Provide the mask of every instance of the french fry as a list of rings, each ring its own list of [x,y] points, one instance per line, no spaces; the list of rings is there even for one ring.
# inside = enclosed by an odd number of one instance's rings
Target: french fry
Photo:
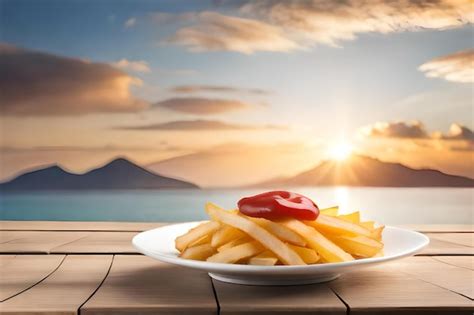
[[[338,215],[337,217],[341,219],[345,220],[349,222],[354,223],[356,224],[360,222],[360,212],[358,211],[356,212],[355,212],[343,215]]]
[[[207,258],[207,262],[224,263],[234,263],[242,259],[250,257],[260,253],[266,249],[257,242],[252,240],[252,242],[248,242],[222,251],[215,254]]]
[[[210,243],[212,236],[211,234],[207,234],[196,241],[190,244],[188,247],[192,247],[205,244]]]
[[[233,227],[229,226],[223,226],[213,234],[211,242],[212,247],[218,247],[234,239],[237,239],[245,235],[244,233],[237,229]]]
[[[179,255],[180,257],[185,259],[202,260],[206,260],[207,258],[215,253],[215,249],[208,243],[207,244],[197,245],[199,246],[190,247],[186,249]]]
[[[175,243],[175,247],[181,252],[185,250],[192,243],[197,241],[203,237],[216,231],[220,226],[219,222],[213,221],[208,221],[210,222],[203,223],[192,229],[185,234],[180,236],[176,238]]]
[[[179,257],[186,259],[205,260],[209,262],[268,266],[281,265],[299,265],[343,262],[372,257],[380,257],[384,255],[382,237],[384,226],[376,226],[375,221],[360,221],[360,211],[338,215],[339,207],[320,209],[319,215],[315,221],[302,221],[290,218],[279,220],[272,220],[246,216],[237,209],[225,210],[212,203],[207,203],[205,209],[212,220],[201,224],[175,239],[175,246],[180,252]]]
[[[382,234],[385,227],[386,226],[381,226],[376,228],[371,231],[371,235],[370,237],[378,241],[381,241],[382,239]]]
[[[364,236],[351,236],[343,235],[341,236],[329,236],[330,240],[340,247],[345,251],[349,253],[363,258],[372,257],[378,253],[379,251],[383,249],[383,244],[371,238]]]
[[[278,258],[270,251],[269,252],[268,250],[261,253],[256,256],[250,258],[248,262],[248,264],[253,265],[259,265],[270,266],[274,265],[278,262]]]
[[[359,222],[359,226],[360,225],[367,229],[371,231],[375,228],[375,222],[373,221],[366,221],[364,222]]]
[[[272,221],[266,219],[260,218],[248,218],[271,233],[283,241],[296,245],[301,246],[305,246],[306,242],[300,235],[282,225]]]
[[[229,242],[228,242],[217,248],[217,251],[220,252],[224,250],[229,248],[234,247],[241,244],[252,241],[252,239],[246,235],[240,238],[236,239],[235,239]]]
[[[384,255],[384,251],[382,250],[381,249],[378,253],[373,256],[373,258],[379,257],[383,257]]]
[[[361,235],[369,237],[371,236],[371,232],[367,229],[357,224],[352,223],[344,220],[337,217],[329,216],[320,213],[316,220],[312,221],[305,221],[306,224],[317,229],[320,232],[325,234],[348,235],[356,236],[357,235]]]
[[[286,226],[301,235],[307,242],[309,247],[317,251],[318,254],[327,262],[339,262],[350,261],[354,259],[352,256],[336,245],[311,226],[307,225],[304,223],[295,219],[287,219],[281,223]]]
[[[332,216],[336,216],[338,215],[339,207],[337,206],[332,207],[319,210],[320,214],[322,214]]]
[[[265,247],[271,251],[279,258],[282,263],[289,265],[305,265],[304,261],[290,248],[278,238],[251,220],[239,215],[230,213],[211,203],[206,203],[206,210],[210,217],[225,224],[232,226],[246,233]],[[220,253],[226,252],[224,250]],[[242,246],[240,245],[236,247]]]
[[[305,263],[309,264],[313,264],[319,261],[320,257],[319,256],[314,249],[292,245],[293,244],[288,244],[288,246],[294,250],[303,260]]]

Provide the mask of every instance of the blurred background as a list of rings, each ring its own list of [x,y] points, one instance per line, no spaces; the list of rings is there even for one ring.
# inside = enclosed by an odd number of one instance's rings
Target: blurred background
[[[287,189],[310,196],[320,207],[340,205],[343,212],[362,210],[363,215],[388,224],[474,223],[474,121],[473,110],[474,88],[474,7],[470,0],[344,1],[101,1],[0,0],[0,220],[158,221],[186,221],[206,218],[202,207],[207,200],[232,209],[241,197],[273,189]]]

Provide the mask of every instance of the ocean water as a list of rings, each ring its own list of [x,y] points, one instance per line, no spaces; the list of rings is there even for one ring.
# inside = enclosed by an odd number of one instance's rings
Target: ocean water
[[[261,192],[261,190],[210,190],[110,191],[52,192],[17,193],[0,193],[0,220],[50,220],[73,221],[153,221],[174,222],[206,219],[204,208],[205,202],[212,201],[226,208],[235,208],[239,198]],[[361,210],[363,218],[372,219],[385,224],[474,224],[474,188],[356,188],[332,187],[330,188],[296,188],[290,189],[312,198],[320,208],[339,205],[343,213]]]

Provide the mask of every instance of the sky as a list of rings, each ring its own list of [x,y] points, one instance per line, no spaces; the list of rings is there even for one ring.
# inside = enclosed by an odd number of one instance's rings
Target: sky
[[[340,1],[109,1],[47,1],[0,0],[0,134],[0,180],[6,180],[28,170],[56,163],[73,172],[82,172],[106,163],[119,155],[163,174],[191,180],[204,187],[245,185],[275,177],[292,175],[310,168],[324,160],[352,152],[418,168],[435,168],[447,173],[473,177],[474,139],[473,129],[474,35],[473,31],[474,9],[470,0]]]

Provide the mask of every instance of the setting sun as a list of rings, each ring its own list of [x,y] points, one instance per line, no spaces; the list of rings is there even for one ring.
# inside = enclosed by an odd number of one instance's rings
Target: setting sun
[[[353,150],[352,146],[350,144],[343,142],[335,144],[331,148],[330,146],[329,153],[330,157],[335,160],[342,161],[349,157],[351,154]]]

